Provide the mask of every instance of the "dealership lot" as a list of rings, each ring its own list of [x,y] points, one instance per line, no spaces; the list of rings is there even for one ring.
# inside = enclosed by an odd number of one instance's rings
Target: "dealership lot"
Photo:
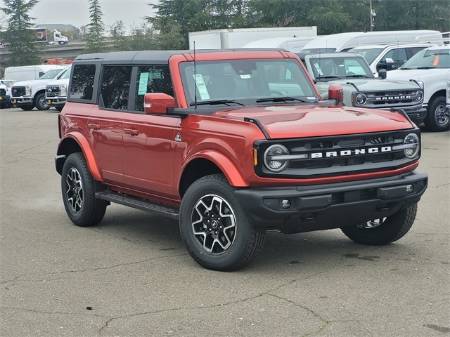
[[[239,272],[227,273],[208,271],[198,266],[188,255],[181,243],[176,222],[150,214],[116,205],[109,207],[105,219],[98,228],[79,228],[72,225],[65,214],[60,198],[59,177],[54,170],[53,159],[58,141],[56,111],[24,111],[16,109],[0,110],[1,177],[0,230],[1,288],[1,336],[323,336],[441,336],[450,334],[448,315],[450,311],[449,237],[450,217],[450,132],[424,133],[421,169],[429,174],[429,188],[422,200],[414,227],[404,239],[388,247],[365,247],[354,244],[337,230],[293,235],[270,233],[263,251],[251,266]]]

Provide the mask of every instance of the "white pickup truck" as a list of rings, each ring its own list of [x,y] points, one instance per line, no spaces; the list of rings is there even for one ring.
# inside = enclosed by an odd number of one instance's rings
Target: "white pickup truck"
[[[414,80],[424,82],[424,106],[427,110],[427,114],[424,121],[427,128],[434,131],[442,131],[450,129],[450,99],[449,95],[450,75],[450,45],[445,45],[441,46],[436,46],[425,49],[419,52],[397,70],[391,71],[387,73],[388,80]]]
[[[55,107],[58,111],[62,111],[67,99],[68,88],[70,79],[71,71],[71,66],[65,70],[65,72],[60,75],[59,79],[51,82],[47,84],[45,93],[46,97],[47,103],[50,107]]]
[[[46,87],[49,83],[60,78],[67,68],[66,66],[53,69],[48,71],[37,80],[25,81],[16,82],[11,90],[12,95],[11,102],[13,106],[22,108],[24,110],[31,110],[35,107],[39,110],[48,110],[49,108],[45,95]]]

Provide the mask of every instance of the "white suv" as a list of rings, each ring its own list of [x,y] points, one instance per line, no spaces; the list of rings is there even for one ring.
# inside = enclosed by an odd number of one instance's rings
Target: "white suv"
[[[448,109],[448,97],[450,74],[450,45],[436,46],[425,49],[419,52],[397,70],[388,72],[387,78],[391,80],[414,80],[424,82],[424,106],[427,110],[427,115],[424,122],[428,129],[435,131],[442,131],[450,129],[450,109]]]
[[[24,110],[31,110],[35,107],[39,110],[48,110],[49,106],[45,97],[45,91],[48,83],[60,78],[67,68],[67,66],[59,67],[48,71],[37,80],[16,82],[11,90],[12,96],[11,101],[13,106],[22,108]]]

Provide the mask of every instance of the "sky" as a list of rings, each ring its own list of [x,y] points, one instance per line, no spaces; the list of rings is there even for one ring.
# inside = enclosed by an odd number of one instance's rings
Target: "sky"
[[[44,24],[58,23],[59,24],[71,24],[78,27],[88,24],[88,0],[40,0],[31,13],[32,17],[36,18],[35,23]],[[100,0],[104,16],[103,19],[107,30],[115,22],[119,20],[123,21],[126,27],[137,27],[141,25],[145,16],[150,16],[154,13],[148,3],[157,3],[157,0]]]

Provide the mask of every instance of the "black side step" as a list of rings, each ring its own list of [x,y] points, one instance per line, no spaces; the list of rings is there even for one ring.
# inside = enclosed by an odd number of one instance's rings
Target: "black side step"
[[[179,214],[177,209],[167,207],[151,203],[151,202],[121,194],[109,191],[100,191],[95,194],[96,198],[120,204],[134,208],[142,210],[147,211],[163,214],[174,219],[178,219]]]

